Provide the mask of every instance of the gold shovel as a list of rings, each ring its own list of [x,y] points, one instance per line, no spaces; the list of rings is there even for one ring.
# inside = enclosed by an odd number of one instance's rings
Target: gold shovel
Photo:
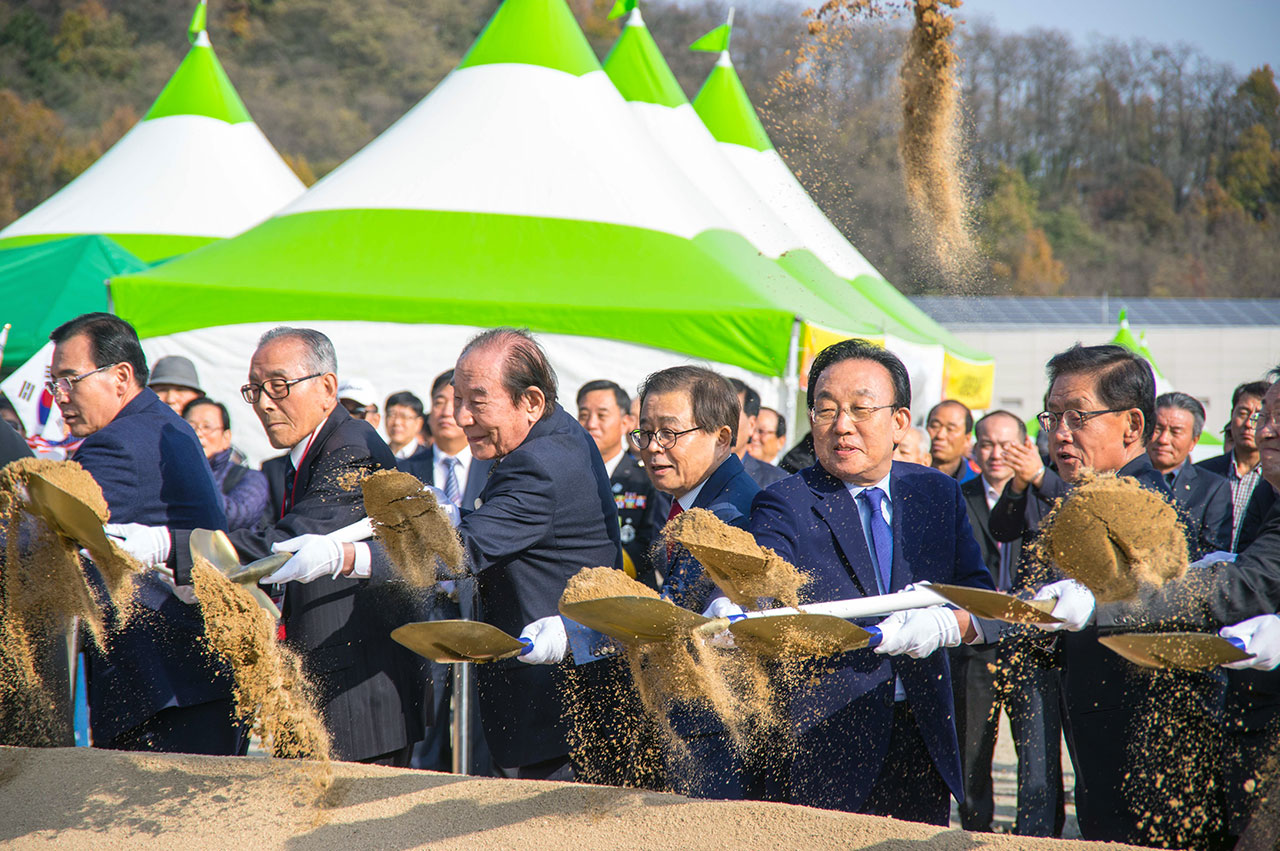
[[[695,629],[715,621],[662,599],[632,596],[601,598],[570,603],[560,603],[558,608],[561,614],[598,632],[625,643],[643,643],[666,640],[681,636],[689,637]],[[729,627],[726,619],[720,629]]]
[[[1174,633],[1135,633],[1100,636],[1099,642],[1129,661],[1144,667],[1162,669],[1202,670],[1251,658],[1240,645],[1215,634],[1178,632]]]
[[[279,553],[241,567],[237,552],[224,532],[220,530],[194,529],[190,535],[189,544],[192,557],[202,557],[229,579],[240,582],[260,606],[278,620],[281,613],[272,600],[257,584],[255,578],[252,582],[242,579],[233,579],[234,575],[260,572],[259,578],[272,572],[292,554]],[[271,571],[261,572],[263,564],[269,562],[279,562]]]
[[[730,625],[729,630],[737,642],[750,649],[754,644],[772,655],[796,657],[827,656],[872,646],[878,643],[879,629],[865,629],[839,617],[816,614],[789,614],[769,617],[739,619]]]
[[[520,655],[529,645],[493,626],[482,622],[465,620],[443,620],[404,624],[392,631],[391,638],[416,653],[438,663],[475,662],[491,662]]]
[[[1050,614],[1056,602],[1052,600],[1023,600],[1009,594],[982,589],[941,584],[928,584],[928,588],[954,605],[978,617],[1018,624],[1045,624],[1062,623],[1061,619]]]
[[[113,551],[104,530],[101,519],[85,502],[39,474],[32,473],[27,475],[26,482],[31,508],[59,534],[73,541],[93,554],[106,555]]]

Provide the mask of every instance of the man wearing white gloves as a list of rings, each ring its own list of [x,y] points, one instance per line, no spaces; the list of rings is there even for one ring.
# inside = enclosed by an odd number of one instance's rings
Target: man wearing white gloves
[[[368,562],[343,565],[341,545],[319,539],[307,559],[293,559],[268,580],[284,586],[282,612],[286,643],[300,654],[306,674],[315,685],[335,756],[344,760],[405,766],[424,728],[424,672],[417,656],[390,639],[390,630],[413,619],[413,601],[403,587],[371,578]],[[269,519],[252,529],[239,529],[228,535],[244,562],[268,556],[275,546],[300,536],[330,533],[347,527],[365,515],[358,479],[377,469],[395,469],[394,455],[368,423],[351,417],[337,399],[337,358],[328,337],[312,329],[280,327],[263,334],[249,364],[248,383],[241,389],[246,403],[252,405],[273,447],[288,451],[285,476],[269,478]],[[189,532],[163,528],[129,534],[124,545],[133,552],[154,543],[158,532],[171,546],[167,555],[179,584],[190,582]]]
[[[925,581],[992,589],[992,580],[972,531],[959,483],[935,469],[893,460],[894,447],[910,429],[910,380],[904,364],[889,351],[857,339],[837,343],[820,353],[809,370],[808,401],[816,464],[756,495],[749,528],[758,541],[813,577],[801,590],[802,603],[875,596]],[[951,795],[964,799],[948,658],[939,648],[985,640],[981,626],[965,612],[939,606],[895,614],[878,623],[884,638],[874,652],[859,650],[816,661],[790,697],[798,744],[790,775],[790,802],[946,825]]]
[[[54,348],[49,388],[74,436],[84,439],[71,459],[82,465],[101,487],[114,523],[106,529],[112,535],[140,534],[151,556],[144,561],[155,568],[140,579],[135,595],[136,613],[121,627],[114,629],[105,652],[90,641],[86,645],[93,745],[104,748],[230,755],[242,752],[243,730],[232,720],[232,682],[227,672],[203,651],[203,618],[176,590],[171,565],[165,565],[169,542],[163,528],[153,534],[152,526],[225,529],[226,523],[216,486],[192,428],[145,386],[149,370],[134,328],[113,315],[85,314],[59,327],[51,334]],[[89,578],[96,583],[101,577],[90,567]]]
[[[453,374],[454,418],[465,433],[474,459],[494,462],[483,489],[458,526],[471,572],[475,575],[481,620],[527,640],[532,649],[522,656],[476,667],[482,727],[497,770],[503,775],[531,779],[573,780],[574,772],[569,756],[561,664],[568,649],[557,606],[568,580],[583,567],[622,567],[616,510],[604,465],[588,433],[556,403],[557,378],[543,349],[527,331],[498,327],[477,335],[462,349]],[[345,544],[341,570],[358,570],[367,559],[374,578],[395,573],[380,544]]]

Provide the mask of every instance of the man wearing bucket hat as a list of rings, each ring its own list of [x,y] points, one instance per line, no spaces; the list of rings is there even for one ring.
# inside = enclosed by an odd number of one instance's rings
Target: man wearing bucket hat
[[[204,396],[196,369],[192,361],[182,356],[173,355],[163,357],[156,361],[147,386],[159,396],[162,401],[181,416],[185,406],[195,399]]]

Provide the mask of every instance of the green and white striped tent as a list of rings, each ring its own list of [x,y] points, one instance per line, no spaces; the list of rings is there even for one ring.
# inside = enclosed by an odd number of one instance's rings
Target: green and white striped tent
[[[697,41],[693,48],[720,52],[716,63],[693,101],[694,109],[719,144],[723,153],[754,192],[786,226],[793,238],[779,262],[800,275],[818,265],[848,283],[880,311],[879,329],[888,346],[912,364],[928,363],[929,388],[915,396],[929,399],[956,398],[977,409],[989,407],[995,367],[991,356],[963,343],[915,305],[883,277],[844,236],[813,201],[780,156],[764,128],[733,65],[729,52],[733,12],[728,22]],[[805,353],[808,359],[839,336],[812,332],[805,339]],[[913,381],[919,371],[913,368]]]
[[[407,388],[424,392],[434,374],[450,365],[464,342],[478,328],[511,323],[539,331],[559,372],[566,398],[584,381],[605,376],[634,387],[650,370],[699,359],[752,380],[773,404],[785,397],[784,377],[795,377],[802,321],[854,334],[859,321],[809,289],[755,249],[681,173],[638,122],[602,68],[563,0],[505,0],[456,70],[393,126],[273,218],[234,239],[211,245],[148,271],[112,279],[115,310],[135,324],[152,354],[182,352],[193,358],[212,387],[233,387],[242,382],[254,341],[263,329],[282,322],[318,326],[335,339],[343,373],[372,376],[386,392]],[[236,442],[248,451],[265,452],[256,429],[241,429]]]
[[[105,235],[142,260],[152,262],[184,253],[209,242],[234,236],[260,222],[302,194],[304,187],[253,121],[213,51],[204,25],[205,5],[201,2],[192,21],[190,50],[144,118],[80,176],[0,232],[0,250],[75,235]]]

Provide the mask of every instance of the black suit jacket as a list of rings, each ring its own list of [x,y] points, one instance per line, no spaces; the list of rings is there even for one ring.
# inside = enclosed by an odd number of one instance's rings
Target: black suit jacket
[[[482,619],[511,635],[518,635],[529,622],[558,614],[558,602],[569,578],[585,567],[622,567],[618,519],[605,468],[592,439],[575,419],[557,405],[549,416],[536,423],[519,447],[495,461],[474,509],[463,516],[459,529],[477,585]],[[476,666],[482,725],[496,764],[510,768],[562,757],[568,753],[564,705],[552,666],[528,665],[513,658]],[[395,572],[380,545],[372,545],[374,574]]]
[[[378,579],[322,578],[309,583],[287,583],[282,611],[287,644],[302,655],[304,669],[319,693],[318,704],[331,735],[334,755],[352,762],[388,754],[420,740],[426,722],[421,667],[415,655],[390,639],[390,631],[413,618],[418,605],[414,593],[402,584]],[[369,424],[351,417],[343,407],[337,405],[321,428],[289,487],[287,457],[263,464],[269,478],[271,521],[252,529],[237,530],[229,535],[243,562],[267,556],[272,544],[300,535],[330,533],[365,516],[359,478],[370,471],[396,468],[393,454]],[[189,544],[176,532],[173,544],[179,558],[178,571],[189,570]],[[280,516],[287,490],[297,496],[290,509]]]
[[[999,545],[1003,543],[1014,549],[1010,554],[1011,577],[1015,590],[1022,587],[1018,567],[1021,560],[1022,540],[1021,535],[1009,542],[1000,542],[992,535],[990,528],[991,509],[987,504],[984,480],[979,476],[961,484],[961,489],[969,516],[970,523],[982,554],[983,562],[991,573],[992,583],[998,587],[1000,562],[1001,557]]]
[[[741,459],[743,466],[748,474],[756,483],[762,489],[792,474],[777,466],[761,461],[748,453]]]
[[[1257,483],[1249,499],[1234,542],[1233,551],[1241,552],[1247,549],[1257,538],[1264,522],[1277,500],[1277,491],[1265,479]]]
[[[621,544],[626,557],[634,568],[637,580],[656,590],[661,587],[662,578],[655,568],[650,552],[659,519],[657,515],[657,492],[640,462],[629,453],[625,452],[610,477],[610,486],[619,519]]]
[[[1229,478],[1228,470],[1234,463],[1234,454],[1231,450],[1224,453],[1199,462],[1192,466],[1208,471],[1225,478]]]
[[[1171,488],[1173,497],[1185,510],[1191,522],[1187,528],[1188,538],[1195,540],[1197,549],[1202,552],[1211,552],[1217,550],[1230,551],[1232,546],[1232,501],[1230,485],[1225,477],[1198,466],[1185,463],[1177,472]]]
[[[492,459],[478,459],[472,458],[465,473],[466,483],[461,498],[461,511],[468,512],[475,508],[475,500],[483,489],[486,480],[493,463]],[[434,481],[435,469],[434,448],[423,447],[422,450],[405,459],[397,459],[397,469],[415,476],[425,484],[443,489],[444,483]]]

